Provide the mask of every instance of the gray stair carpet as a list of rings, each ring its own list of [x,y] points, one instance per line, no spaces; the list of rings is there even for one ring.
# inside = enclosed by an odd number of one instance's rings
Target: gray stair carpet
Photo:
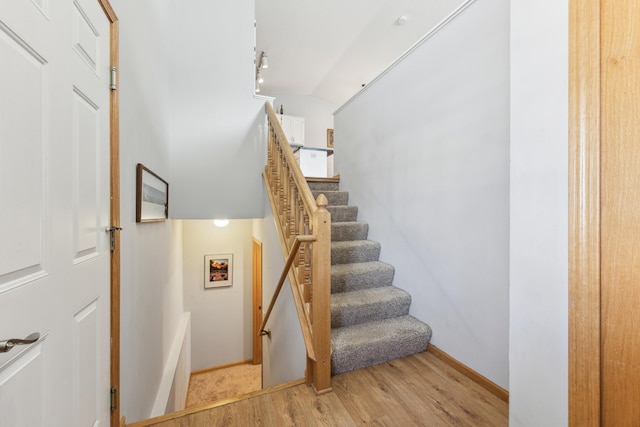
[[[309,180],[309,184],[315,199],[320,194],[325,194],[329,203],[328,209],[332,216],[331,273],[331,318],[332,374],[337,374],[361,368],[426,350],[427,345],[431,337],[431,327],[408,314],[412,298],[409,293],[393,285],[395,267],[379,260],[381,247],[379,243],[368,239],[369,226],[366,222],[358,221],[358,206],[348,205],[349,192],[340,191],[338,183]]]
[[[349,222],[332,222],[331,227],[331,239],[333,242],[355,240],[366,240],[368,235],[368,223],[360,221],[353,221]]]
[[[349,205],[343,206],[339,205],[335,206],[328,205],[327,209],[331,214],[332,223],[337,222],[352,222],[357,220],[358,212],[358,207]]]
[[[312,191],[314,199],[318,199],[317,198],[319,194],[324,194],[327,198],[330,205],[335,206],[339,205],[343,206],[348,204],[349,193],[345,191]]]
[[[346,241],[332,242],[331,247],[331,260],[332,264],[344,264],[364,262],[377,261],[379,258],[381,248],[379,243],[371,240],[357,240],[355,241]]]

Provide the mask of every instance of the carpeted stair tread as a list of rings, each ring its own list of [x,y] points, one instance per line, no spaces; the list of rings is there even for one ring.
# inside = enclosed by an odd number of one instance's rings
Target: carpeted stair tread
[[[307,181],[309,188],[313,191],[339,191],[339,183],[335,182],[319,181],[311,181]]]
[[[331,213],[331,223],[340,222],[349,222],[357,220],[358,210],[358,206],[348,205],[346,206],[327,206],[327,210]]]
[[[407,315],[388,319],[332,329],[331,334],[331,346],[333,350],[331,358],[332,368],[332,373],[337,374],[380,363],[426,350],[427,345],[431,336],[431,327],[411,316]]]
[[[355,240],[366,240],[368,236],[368,230],[369,228],[368,223],[360,221],[351,221],[347,222],[332,222],[331,227],[331,239],[333,242]]]
[[[411,302],[411,297],[409,293],[396,287],[389,286],[335,294],[331,295],[331,327],[334,328],[347,326],[395,317],[402,316],[409,314],[409,309]]]
[[[326,196],[329,205],[332,206],[340,205],[341,206],[348,205],[349,193],[345,191],[317,191],[313,190],[312,192],[314,199],[317,199],[318,195],[323,194]]]
[[[331,261],[332,265],[339,264],[347,264],[363,262],[378,261],[381,248],[380,243],[369,240],[359,240],[355,241],[335,242],[331,242]]]
[[[331,293],[348,292],[378,287],[392,286],[395,270],[392,265],[379,261],[345,264],[339,264],[331,266]]]
[[[379,242],[368,240],[369,224],[358,220],[358,206],[349,205],[349,192],[339,190],[339,183],[310,177],[308,183],[315,199],[322,193],[327,197],[328,204],[327,208],[331,215],[331,340],[332,354],[331,358],[332,374],[337,374],[425,351],[432,334],[429,326],[408,314],[412,297],[405,291],[393,286],[395,269],[392,265],[379,261],[381,247]]]

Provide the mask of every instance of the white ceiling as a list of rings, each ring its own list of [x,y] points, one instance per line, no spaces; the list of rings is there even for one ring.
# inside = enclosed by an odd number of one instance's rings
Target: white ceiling
[[[261,71],[265,81],[261,86],[261,94],[273,96],[281,94],[310,95],[338,104],[344,103],[406,51],[424,35],[461,4],[462,0],[256,0],[256,34],[257,54],[263,51],[268,55],[269,68]],[[397,20],[402,16],[406,16],[406,23],[399,25]]]

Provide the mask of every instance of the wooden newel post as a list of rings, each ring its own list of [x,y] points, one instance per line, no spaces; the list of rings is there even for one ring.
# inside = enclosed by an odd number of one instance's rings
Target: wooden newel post
[[[312,215],[313,233],[316,237],[312,251],[312,270],[313,298],[312,306],[313,340],[316,353],[316,361],[312,363],[312,382],[317,394],[331,392],[331,316],[330,309],[331,279],[331,215],[326,208],[328,204],[327,198],[321,193],[316,200],[317,211]]]

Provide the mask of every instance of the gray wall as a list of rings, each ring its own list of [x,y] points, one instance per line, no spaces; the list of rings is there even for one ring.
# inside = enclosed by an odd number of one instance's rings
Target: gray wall
[[[225,3],[196,0],[179,5],[169,2],[111,0],[120,20],[120,84],[121,110],[122,224],[125,229],[122,235],[122,367],[121,412],[132,422],[148,417],[154,404],[164,369],[183,314],[183,247],[182,222],[178,221],[139,225],[135,224],[135,164],[141,162],[170,183],[170,214],[171,218],[244,218],[263,217],[264,191],[260,175],[266,162],[266,143],[263,101],[253,98],[253,36],[254,4],[252,0]],[[205,84],[195,85],[196,76],[205,76]],[[245,357],[246,348],[238,354]]]
[[[411,313],[433,327],[432,343],[504,388],[508,388],[509,266],[509,17],[507,0],[478,0],[339,110],[335,117],[336,172],[341,174],[341,187],[351,192],[351,201],[360,207],[359,217],[370,223],[370,238],[382,242],[381,259],[396,266],[395,284],[413,294]]]
[[[171,33],[166,29],[171,27],[173,8],[171,3],[146,0],[132,1],[113,0],[112,4],[120,20],[120,73],[121,167],[121,225],[125,228],[121,233],[122,250],[121,273],[121,414],[126,416],[128,423],[148,417],[154,404],[165,364],[183,313],[182,284],[182,226],[180,222],[170,221],[158,223],[135,224],[135,209],[136,163],[142,163],[162,177],[170,181],[170,141],[171,105],[168,91],[157,90],[170,84],[170,73],[159,71],[171,68]]]
[[[263,337],[263,387],[269,387],[304,377],[306,358],[306,351],[289,281],[287,278],[272,312],[267,328],[272,330],[271,338]],[[263,243],[263,311],[265,315],[284,265],[284,261],[278,238],[275,222],[266,194],[265,195],[265,218],[254,220],[254,237]]]
[[[562,426],[568,423],[568,210],[568,0],[544,0],[540,1],[511,2],[511,210],[510,265],[510,423],[512,427]]]
[[[184,220],[183,224],[184,250],[184,298],[185,310],[191,312],[192,346],[192,370],[199,370],[252,359],[252,233],[253,225],[252,220],[230,220],[228,227],[216,227],[211,220]],[[204,289],[204,255],[233,254],[233,286]]]
[[[173,79],[170,84],[158,89],[170,92],[174,111],[171,118],[173,136],[171,197],[172,201],[171,217],[184,219],[247,218],[262,217],[262,199],[264,195],[260,175],[266,163],[266,138],[264,134],[264,101],[253,98],[254,82],[254,0],[226,2],[203,0],[191,0],[176,6],[172,24],[172,37],[169,42],[173,49],[173,60],[171,64]]]

